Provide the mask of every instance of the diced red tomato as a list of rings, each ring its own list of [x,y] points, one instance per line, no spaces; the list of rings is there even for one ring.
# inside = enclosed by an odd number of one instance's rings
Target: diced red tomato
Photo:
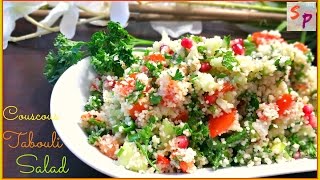
[[[193,165],[193,163],[191,162],[188,163],[183,161],[179,163],[180,168],[182,172],[186,173],[190,167],[191,168]]]
[[[193,45],[193,44],[191,40],[187,38],[183,38],[181,41],[181,46],[187,49],[190,49]]]
[[[226,92],[234,90],[235,88],[231,83],[227,82],[225,83],[224,84],[222,90],[221,90],[218,92],[226,93]]]
[[[252,41],[255,42],[256,45],[259,45],[265,43],[263,42],[267,42],[271,40],[278,40],[282,42],[284,41],[283,38],[273,35],[272,35],[268,33],[256,32],[252,34]]]
[[[209,94],[207,93],[204,94],[204,99],[207,104],[212,105],[214,104],[218,97],[218,94],[221,93],[226,93],[226,92],[234,90],[234,86],[231,83],[227,82],[225,84],[224,82],[223,88],[219,91],[215,91],[215,93],[211,95],[207,95]]]
[[[307,46],[302,43],[298,42],[296,42],[294,46],[295,47],[302,51],[304,53],[308,52],[308,50]]]
[[[209,95],[207,92],[204,96],[204,99],[207,104],[212,105],[216,102],[217,98],[217,96],[215,92],[213,95]]]
[[[119,87],[119,94],[123,96],[127,96],[128,95],[134,90],[135,86],[135,80],[138,73],[133,73],[129,75],[130,79],[131,77],[132,79],[125,81],[117,81],[116,83]]]
[[[233,123],[236,117],[237,110],[235,109],[234,109],[229,113],[225,113],[222,115],[218,117],[213,118],[211,115],[209,118],[209,122],[208,124],[210,133],[210,137],[213,138],[217,136],[226,132],[230,127]]]
[[[245,51],[244,47],[240,44],[234,44],[233,46],[232,44],[232,49],[236,56],[237,55],[244,55]]]
[[[166,165],[164,166],[169,166],[170,164],[170,160],[167,158],[163,156],[159,155],[158,154],[157,160],[157,164]]]
[[[176,139],[178,147],[181,148],[186,149],[188,147],[189,143],[188,138],[184,135],[180,135],[182,136],[177,136]]]
[[[144,106],[146,105],[138,102],[137,103],[133,105],[133,106],[129,111],[129,113],[132,119],[136,119],[137,117],[135,115],[136,112],[141,113],[139,112],[143,112],[141,111],[148,109]]]
[[[107,138],[107,142],[109,142],[108,144],[104,143],[98,143],[99,148],[102,153],[103,153],[108,157],[113,159],[117,159],[117,157],[115,153],[119,148],[119,146],[120,146],[118,141],[113,137],[109,136],[105,137]],[[105,138],[104,136],[103,139]]]
[[[120,85],[119,93],[120,95],[125,96],[129,95],[134,89],[135,88],[134,81],[130,80],[130,81],[125,83],[121,83],[121,81],[119,81],[116,83],[119,87]]]
[[[162,105],[167,106],[172,103],[177,103],[175,99],[175,98],[177,94],[172,90],[177,88],[177,82],[174,80],[169,80],[169,82],[166,88],[165,95],[162,96],[162,99],[161,104],[164,104]]]
[[[187,110],[183,110],[185,111],[180,111],[179,114],[175,119],[176,120],[182,120],[180,121],[185,122],[189,119],[189,115]]]
[[[146,55],[145,60],[150,61],[157,62],[161,62],[165,61],[165,57],[161,54],[152,54],[147,56]]]
[[[201,62],[201,66],[199,70],[201,72],[207,72],[211,70],[212,68],[212,67],[209,62]]]
[[[280,116],[284,114],[285,111],[289,109],[292,105],[294,101],[292,96],[289,94],[285,94],[281,96],[276,102],[276,105],[277,103],[279,109],[278,112],[278,113]]]

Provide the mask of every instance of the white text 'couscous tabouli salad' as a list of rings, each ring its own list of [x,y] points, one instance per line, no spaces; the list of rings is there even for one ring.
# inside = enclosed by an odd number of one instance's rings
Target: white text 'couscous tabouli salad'
[[[191,35],[177,40],[171,40],[165,35],[142,53],[132,56],[132,45],[122,49],[118,48],[114,54],[106,52],[103,56],[92,53],[91,64],[99,76],[93,80],[90,89],[91,94],[85,106],[85,111],[81,117],[81,125],[88,135],[89,143],[97,147],[102,153],[111,158],[118,164],[130,170],[144,173],[148,172],[163,173],[175,172],[192,173],[198,168],[209,167],[216,169],[221,167],[268,164],[283,162],[303,158],[316,158],[316,131],[317,127],[316,106],[317,93],[316,80],[316,67],[311,65],[314,58],[310,50],[300,42],[290,43],[286,42],[277,31],[254,32],[245,39],[232,39],[228,36],[221,37],[217,36],[209,38]],[[115,22],[108,25],[110,35],[103,34],[109,38],[113,30],[117,29],[117,33],[122,33],[116,41],[107,43],[121,44],[123,41],[131,45],[127,40],[133,38]],[[101,43],[104,39],[98,39],[94,42]]]

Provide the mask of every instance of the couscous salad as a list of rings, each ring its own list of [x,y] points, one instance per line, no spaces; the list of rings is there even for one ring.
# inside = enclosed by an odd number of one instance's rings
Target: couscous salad
[[[88,89],[90,94],[81,117],[81,126],[88,135],[88,141],[117,164],[133,171],[144,173],[168,173],[172,172],[191,173],[202,167],[222,168],[232,166],[250,166],[283,162],[303,158],[316,158],[317,98],[316,67],[311,64],[314,58],[309,48],[299,42],[289,43],[276,31],[265,31],[252,33],[245,39],[232,39],[228,36],[203,37],[191,35],[173,41],[164,33],[161,41],[154,42],[152,46],[139,53],[132,53],[132,47],[121,46],[121,42],[130,44],[128,38],[133,38],[117,24],[111,22],[108,26],[111,33],[116,30],[120,39],[102,39],[106,34],[95,34],[88,47],[91,52],[91,64],[98,74]],[[102,47],[116,47],[103,54],[93,45],[100,46],[103,41],[108,45]]]

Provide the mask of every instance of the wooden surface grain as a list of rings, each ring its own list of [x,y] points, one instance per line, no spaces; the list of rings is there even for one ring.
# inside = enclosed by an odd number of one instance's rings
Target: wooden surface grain
[[[3,64],[4,68],[4,107],[11,106],[17,106],[19,110],[17,114],[50,114],[50,98],[52,87],[43,76],[44,59],[49,50],[53,47],[53,41],[57,33],[38,38],[17,43],[9,43],[8,48],[4,52],[4,60]],[[88,166],[72,154],[65,146],[60,149],[51,149],[9,148],[10,141],[4,141],[4,177],[107,177]],[[37,165],[43,164],[41,159],[47,154],[51,156],[50,160],[50,164],[55,165],[59,164],[63,156],[67,156],[67,161],[70,171],[66,174],[36,174],[38,173],[26,174],[20,173],[21,168],[16,163],[16,158],[21,155],[30,153],[39,157],[38,161],[29,158],[22,162]],[[54,128],[51,121],[10,121],[4,120],[4,131],[12,130],[10,131],[24,132],[33,131],[34,135],[34,141],[50,141],[51,137],[50,135]],[[254,28],[237,24],[216,21],[214,22],[204,22],[202,35],[209,37],[215,35],[226,35],[231,34],[232,37],[246,37],[249,32],[256,30]],[[151,28],[150,22],[135,22],[131,21],[126,29],[133,35],[140,38],[155,40],[159,40],[161,36]],[[83,25],[78,27],[74,39],[79,40],[88,40],[93,32],[104,28],[88,25]],[[23,20],[18,20],[14,36],[18,36],[35,31],[35,28],[27,23]],[[279,176],[282,177],[316,177],[316,172],[303,173]],[[289,32],[284,34],[285,38],[292,39],[299,39],[300,33]],[[66,93],[66,97],[71,95]]]

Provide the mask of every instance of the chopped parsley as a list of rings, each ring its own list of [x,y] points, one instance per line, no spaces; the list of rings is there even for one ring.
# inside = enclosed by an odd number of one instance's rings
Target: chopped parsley
[[[161,64],[154,65],[150,62],[146,62],[145,66],[148,68],[150,75],[157,78],[160,75],[163,68],[163,65]]]
[[[228,49],[230,47],[231,37],[229,34],[228,36],[224,36],[223,41],[225,44]]]
[[[227,68],[227,69],[231,71],[232,70],[234,66],[238,65],[239,63],[234,56],[233,57],[232,51],[227,51],[223,56],[222,65]]]
[[[180,69],[177,69],[174,76],[172,76],[172,80],[181,81],[182,81],[184,77],[180,71],[178,70]]]
[[[256,51],[256,45],[252,42],[247,39],[245,39],[244,42],[245,51],[245,55],[251,55],[253,51]]]
[[[275,61],[275,65],[277,68],[277,70],[282,71],[286,71],[286,67],[291,65],[292,63],[293,62],[289,59],[287,60],[282,64],[280,64],[280,59],[278,59]]]
[[[86,111],[97,110],[95,111],[99,110],[103,103],[103,99],[102,94],[100,91],[91,91],[91,94],[85,106],[84,105],[85,111]]]
[[[149,98],[151,105],[157,105],[161,102],[162,98],[161,96],[155,95],[155,93],[151,94]]]
[[[192,39],[194,42],[198,43],[203,41],[202,38],[203,37],[197,36],[193,36]]]
[[[135,90],[138,91],[143,91],[145,87],[145,86],[141,81],[137,80],[135,84]]]

